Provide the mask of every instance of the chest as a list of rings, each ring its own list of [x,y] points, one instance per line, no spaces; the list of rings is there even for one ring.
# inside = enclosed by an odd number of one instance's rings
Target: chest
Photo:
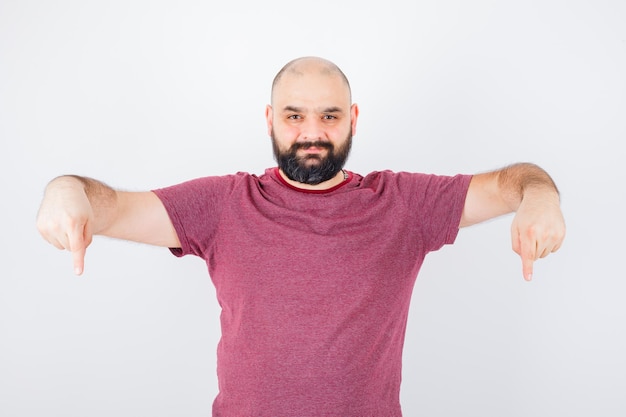
[[[392,207],[375,207],[370,210],[339,210],[333,215],[322,212],[297,213],[291,210],[288,215],[279,211],[275,217],[251,208],[233,207],[222,218],[209,258],[209,269],[220,299],[225,304],[250,304],[260,300],[279,300],[294,309],[329,309],[354,302],[365,303],[373,301],[387,303],[411,291],[416,275],[425,255],[419,232],[411,223],[410,217]]]

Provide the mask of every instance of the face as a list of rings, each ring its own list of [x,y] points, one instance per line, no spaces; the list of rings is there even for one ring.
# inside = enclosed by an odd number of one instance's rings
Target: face
[[[339,173],[348,157],[358,114],[358,106],[350,104],[350,92],[348,87],[339,75],[314,70],[304,71],[297,74],[286,74],[274,88],[272,99],[272,106],[268,106],[266,112],[269,133],[272,139],[274,154],[280,169],[291,180],[306,184],[315,185],[331,179]]]

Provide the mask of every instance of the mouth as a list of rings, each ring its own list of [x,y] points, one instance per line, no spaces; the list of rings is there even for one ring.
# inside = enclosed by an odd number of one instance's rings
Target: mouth
[[[296,145],[298,151],[302,151],[306,153],[314,154],[318,154],[323,151],[327,151],[332,148],[332,144],[327,142],[318,141],[314,142],[306,142],[300,143]]]
[[[327,149],[323,147],[313,146],[309,146],[311,147],[302,148],[299,150],[306,154],[310,154],[314,155],[319,154],[325,151],[327,151]]]

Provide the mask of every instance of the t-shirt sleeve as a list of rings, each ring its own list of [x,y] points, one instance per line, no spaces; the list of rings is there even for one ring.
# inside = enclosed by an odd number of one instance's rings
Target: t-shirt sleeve
[[[467,193],[472,176],[466,175],[447,176],[420,174],[404,174],[410,177],[400,179],[412,183],[407,188],[411,190],[408,199],[411,207],[415,207],[416,221],[416,226],[420,229],[426,250],[433,251],[440,249],[443,245],[454,243],[458,233]]]
[[[215,176],[196,179],[168,187],[152,190],[161,200],[171,220],[180,242],[181,248],[170,248],[173,254],[179,257],[190,254],[203,257],[212,244],[219,222],[220,214],[235,182],[235,176]]]

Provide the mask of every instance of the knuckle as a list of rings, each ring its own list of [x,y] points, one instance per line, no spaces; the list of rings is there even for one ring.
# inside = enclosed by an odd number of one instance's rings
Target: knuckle
[[[538,226],[536,225],[530,225],[526,227],[525,232],[525,236],[528,238],[534,238],[538,233]]]

